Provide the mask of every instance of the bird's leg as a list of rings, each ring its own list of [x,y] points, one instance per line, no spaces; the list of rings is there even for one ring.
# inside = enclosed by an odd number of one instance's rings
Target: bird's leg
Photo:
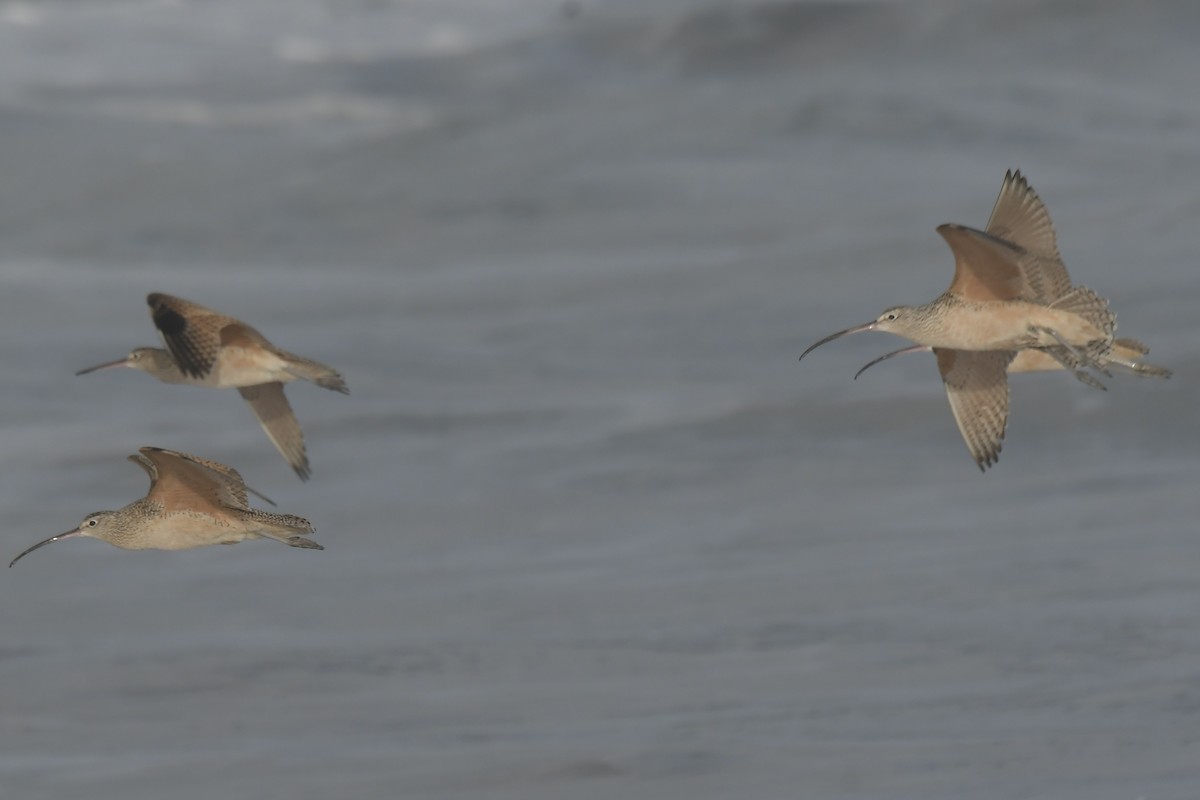
[[[1106,386],[1087,372],[1079,368],[1059,352],[1056,352],[1059,348],[1047,348],[1043,350],[1057,360],[1078,380],[1088,386],[1102,391],[1106,391]]]
[[[1049,347],[1041,349],[1057,361],[1079,381],[1095,389],[1106,390],[1105,385],[1081,368],[1078,360],[1063,348],[1057,347]]]
[[[1068,342],[1059,332],[1052,328],[1041,326],[1031,326],[1031,332],[1035,334],[1044,333],[1056,340],[1061,348],[1074,359],[1074,364],[1060,352],[1055,352],[1058,348],[1053,347],[1039,348],[1051,355],[1081,380],[1089,385],[1096,385],[1095,383],[1080,377],[1081,372],[1080,365],[1092,368],[1108,377],[1113,377],[1106,364],[1100,361]]]
[[[1106,390],[1105,386],[1081,367],[1082,364],[1093,365],[1095,361],[1068,343],[1054,331],[1049,329],[1040,329],[1045,331],[1062,343],[1061,346],[1053,346],[1036,348],[1049,355],[1078,380],[1088,386],[1101,390]],[[1107,375],[1111,374],[1106,370],[1102,370]]]

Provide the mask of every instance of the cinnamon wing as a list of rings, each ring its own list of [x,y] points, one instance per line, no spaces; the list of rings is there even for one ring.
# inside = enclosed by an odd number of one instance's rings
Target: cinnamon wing
[[[956,224],[943,224],[936,230],[947,242],[955,256],[955,276],[947,292],[963,300],[979,302],[1036,298],[1036,292],[1026,277],[1025,266],[1022,262],[1027,253],[1020,247],[983,231]]]
[[[221,463],[186,453],[154,447],[141,447],[137,455],[130,456],[130,460],[140,464],[151,475],[152,483],[149,497],[170,507],[172,503],[187,503],[199,499],[204,502],[214,502],[226,507],[244,509],[249,508],[247,493],[252,493],[274,506],[274,502],[247,486],[237,470]]]

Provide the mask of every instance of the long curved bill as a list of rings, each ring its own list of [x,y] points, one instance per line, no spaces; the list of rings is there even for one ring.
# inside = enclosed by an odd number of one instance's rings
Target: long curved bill
[[[51,543],[67,538],[81,535],[80,530],[76,529],[49,538],[34,545],[26,549],[10,562],[9,567],[10,568],[23,557],[31,552]]]
[[[914,345],[909,347],[890,352],[871,361],[862,367],[854,376],[855,381],[864,371],[871,367],[894,356],[925,351],[929,351],[933,348],[923,345]]]
[[[850,328],[833,334],[822,339],[809,347],[800,355],[799,360],[801,360],[809,353],[820,346],[843,336],[855,333],[874,330],[877,324],[877,320],[872,322]]]
[[[104,363],[77,371],[74,375],[78,376],[104,369],[118,367],[127,366],[128,357],[126,357],[113,361]]]

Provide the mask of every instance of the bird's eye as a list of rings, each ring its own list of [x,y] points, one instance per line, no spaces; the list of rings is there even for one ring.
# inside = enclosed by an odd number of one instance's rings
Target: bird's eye
[[[896,319],[897,315],[894,313],[889,313],[886,318],[890,321]]]
[[[95,519],[89,519],[87,522],[88,527],[95,527],[97,524],[97,520]]]

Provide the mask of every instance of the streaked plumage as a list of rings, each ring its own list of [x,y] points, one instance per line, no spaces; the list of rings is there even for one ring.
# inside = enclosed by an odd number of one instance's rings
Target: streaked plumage
[[[77,528],[42,541],[26,549],[10,562],[10,567],[27,554],[50,543],[79,536],[97,538],[124,549],[151,549],[178,550],[218,544],[234,544],[247,539],[270,538],[293,547],[321,550],[321,546],[302,535],[315,531],[310,522],[301,517],[252,509],[248,503],[248,493],[258,494],[247,487],[238,471],[221,463],[184,453],[155,447],[143,447],[128,459],[143,468],[151,478],[150,489],[146,496],[116,511],[103,511],[89,514]]]
[[[1142,357],[1150,353],[1149,347],[1137,340],[1125,338],[1116,338],[1104,365],[1108,369],[1129,373],[1139,377],[1170,378],[1173,373],[1171,369],[1144,361]],[[1027,349],[1018,352],[1006,369],[1009,374],[1032,372],[1063,371],[1065,365],[1041,349]],[[915,345],[885,354],[865,364],[855,375],[855,379],[872,366],[898,355],[934,351],[930,346]]]

